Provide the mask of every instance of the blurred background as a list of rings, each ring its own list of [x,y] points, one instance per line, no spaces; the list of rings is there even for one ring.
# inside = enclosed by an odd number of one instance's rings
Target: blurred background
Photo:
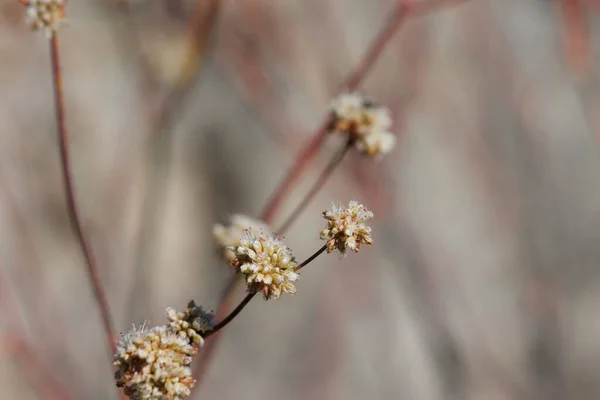
[[[359,200],[376,213],[373,226],[374,245],[348,257],[322,255],[303,272],[296,295],[269,302],[255,300],[226,330],[194,399],[541,399],[600,399],[600,242],[599,71],[594,61],[600,48],[600,7],[592,0],[465,0],[405,20],[361,85],[361,91],[393,111],[398,147],[378,163],[351,152],[285,238],[300,260],[320,247],[321,212],[333,201]],[[323,118],[330,101],[396,7],[393,0],[171,0],[159,1],[79,0],[67,4],[68,23],[60,28],[65,97],[77,199],[108,297],[116,330],[124,333],[134,323],[164,324],[167,305],[182,310],[190,299],[215,310],[232,269],[218,259],[211,233],[213,224],[226,222],[230,212],[256,216]],[[40,32],[31,32],[24,22],[25,8],[15,0],[0,0],[0,397],[10,399],[117,399],[106,341],[80,249],[67,218],[60,171],[47,38]],[[313,183],[341,142],[328,138],[278,215],[279,223]]]

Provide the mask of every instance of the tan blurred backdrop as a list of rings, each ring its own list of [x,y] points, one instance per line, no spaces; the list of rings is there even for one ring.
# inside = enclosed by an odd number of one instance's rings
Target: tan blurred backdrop
[[[565,52],[563,14],[557,0],[474,0],[408,21],[390,43],[362,86],[364,93],[393,110],[398,147],[379,163],[350,154],[285,238],[300,260],[319,248],[320,213],[334,201],[360,200],[374,211],[374,246],[342,260],[335,256],[320,256],[302,275],[296,296],[270,302],[254,301],[228,328],[195,399],[432,399],[600,399],[600,241],[599,72],[592,60],[600,47],[599,15],[588,9],[590,58],[583,72],[569,68],[573,56]],[[122,333],[135,322],[163,323],[165,306],[183,308],[190,298],[214,310],[231,270],[216,257],[211,235],[212,225],[237,212],[256,216],[321,119],[344,76],[354,69],[393,6],[392,0],[220,0],[216,10],[212,0],[137,1],[127,5],[114,0],[80,0],[67,5],[68,24],[60,29],[66,102],[77,197],[106,289],[116,329]],[[117,399],[109,355],[81,253],[67,219],[60,175],[47,40],[23,24],[24,8],[15,0],[0,0],[0,267],[3,279],[0,309],[0,399],[46,399],[11,335],[17,318],[24,320],[24,339],[76,399]],[[288,212],[319,174],[339,142],[330,139],[283,208]]]

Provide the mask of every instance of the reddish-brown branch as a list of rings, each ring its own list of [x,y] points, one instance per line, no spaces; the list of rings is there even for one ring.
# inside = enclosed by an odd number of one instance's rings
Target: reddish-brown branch
[[[564,28],[564,49],[566,60],[573,72],[577,74],[585,73],[590,68],[590,61],[589,30],[585,16],[584,4],[582,0],[562,0],[562,9]]]
[[[83,230],[79,212],[76,204],[69,150],[69,138],[65,118],[65,110],[58,36],[54,34],[50,41],[50,47],[54,97],[60,154],[61,169],[63,180],[67,210],[71,226],[81,248],[85,260],[90,281],[100,312],[109,347],[112,353],[116,353],[116,342],[107,299],[101,282],[97,265],[94,257],[92,248]]]
[[[327,134],[327,127],[331,118],[328,114],[322,121],[318,129],[313,135],[313,137],[297,158],[291,169],[277,188],[261,214],[261,219],[268,223],[272,223],[276,213],[294,185],[306,168],[319,149]],[[386,45],[394,35],[404,20],[407,14],[408,8],[403,2],[398,2],[386,24],[371,44],[357,67],[345,80],[340,91],[355,91],[378,59]]]

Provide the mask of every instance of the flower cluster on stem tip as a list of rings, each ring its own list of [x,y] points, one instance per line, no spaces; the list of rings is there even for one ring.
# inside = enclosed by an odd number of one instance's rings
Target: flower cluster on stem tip
[[[250,292],[261,292],[265,300],[272,299],[279,299],[282,293],[294,294],[296,289],[293,283],[298,279],[298,275],[295,271],[296,263],[290,249],[284,245],[282,239],[275,235],[267,235],[263,233],[256,235],[247,229],[241,239],[239,245],[230,247],[235,256],[231,263],[245,278]]]
[[[167,308],[167,315],[171,324],[148,328],[145,323],[138,327],[134,327],[128,332],[122,335],[118,343],[113,364],[119,368],[115,373],[115,377],[118,387],[122,387],[126,395],[133,400],[182,400],[189,397],[195,382],[192,376],[190,365],[193,357],[197,352],[197,347],[201,347],[204,341],[201,335],[212,328],[212,315],[191,301],[184,312],[177,312],[173,309]]]
[[[353,200],[349,204],[347,208],[341,205],[332,204],[330,209],[323,212],[323,216],[327,221],[327,225],[321,232],[320,236],[322,240],[326,240],[327,253],[330,253],[337,250],[344,256],[348,249],[357,252],[360,248],[362,244],[372,245],[371,228],[365,224],[373,217],[373,213],[357,201]]]
[[[56,31],[61,23],[65,20],[64,9],[66,0],[30,0],[26,3],[27,9],[27,15],[26,20],[29,26],[34,30],[44,30],[49,39]]]
[[[246,230],[249,230],[256,234],[266,232],[270,232],[270,228],[265,222],[240,214],[234,214],[230,216],[230,223],[226,226],[219,224],[214,225],[213,230],[213,235],[217,243],[221,257],[227,262],[229,262],[235,258],[235,254],[231,249],[231,247],[235,247],[240,245],[240,240]]]
[[[396,143],[396,138],[394,134],[390,132],[392,120],[388,109],[376,105],[358,93],[344,93],[333,100],[330,105],[332,117],[332,121],[330,127],[330,131],[348,135],[350,141],[360,153],[373,157],[382,155],[391,151],[394,147]]]

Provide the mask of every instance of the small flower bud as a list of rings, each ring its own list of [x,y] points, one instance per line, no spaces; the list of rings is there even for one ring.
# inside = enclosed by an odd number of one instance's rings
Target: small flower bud
[[[332,122],[330,128],[331,131],[348,135],[351,142],[358,151],[367,156],[376,157],[389,152],[394,148],[396,142],[396,138],[390,131],[392,123],[389,111],[385,108],[377,106],[367,99],[356,93],[346,93],[339,96],[331,102]]]
[[[298,274],[294,270],[296,263],[291,251],[282,241],[279,237],[262,234],[254,236],[251,231],[246,231],[240,241],[240,245],[230,247],[235,256],[231,263],[241,273],[245,276],[247,285],[250,291],[257,292],[262,292],[265,300],[272,299],[279,299],[282,293],[294,294],[296,290],[293,282],[298,279]]]
[[[56,31],[59,25],[65,20],[64,13],[65,0],[30,0],[26,3],[27,7],[27,22],[33,30],[44,30],[49,39]]]
[[[167,326],[160,326],[149,329],[144,325],[131,330],[122,336],[118,344],[113,364],[119,368],[115,374],[118,387],[123,387],[124,393],[133,400],[149,400],[153,399],[182,400],[190,396],[192,388],[195,382],[191,375],[190,365],[193,357],[197,350],[186,339],[179,336]]]

